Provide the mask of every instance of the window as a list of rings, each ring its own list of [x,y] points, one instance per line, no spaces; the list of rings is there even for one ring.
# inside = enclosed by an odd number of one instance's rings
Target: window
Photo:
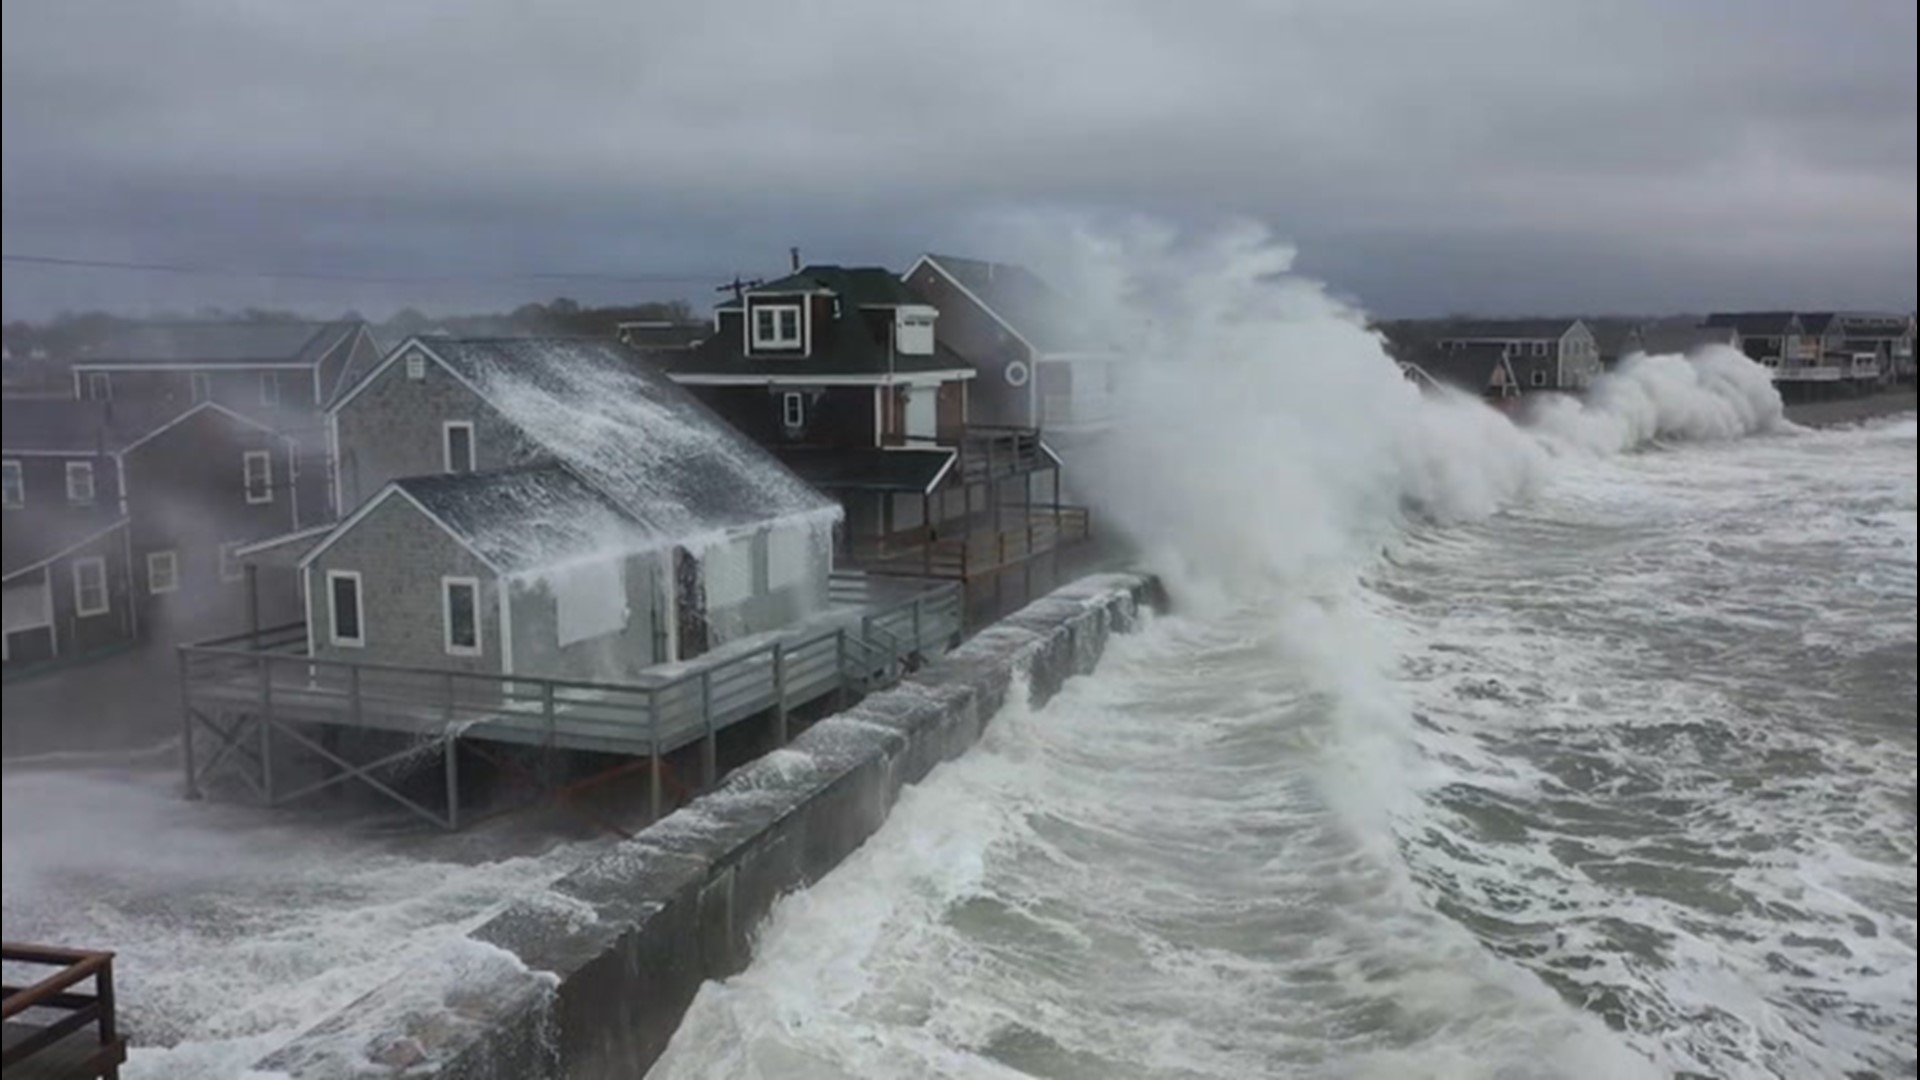
[[[408,353],[405,358],[406,376],[409,380],[420,381],[424,379],[425,374],[426,362],[424,354],[416,350]]]
[[[272,471],[272,457],[270,451],[258,450],[243,452],[243,480],[246,502],[251,505],[269,504],[273,502]]]
[[[763,305],[755,306],[752,337],[752,345],[757,348],[788,348],[797,347],[802,344],[801,323],[801,308],[797,305]]]
[[[237,540],[223,543],[219,546],[219,574],[222,581],[230,583],[240,581],[244,576],[244,564],[237,556],[237,550],[246,542]]]
[[[1544,357],[1547,353],[1547,343],[1542,341],[1537,341],[1533,343],[1533,355],[1536,357]]]
[[[278,372],[261,372],[260,379],[260,404],[269,407],[277,407],[280,403],[281,398],[279,377]]]
[[[445,472],[452,474],[469,473],[475,470],[473,423],[465,421],[450,421],[443,424],[443,462]]]
[[[0,504],[9,509],[24,507],[24,475],[21,461],[9,460],[0,465]]]
[[[99,372],[89,373],[87,380],[88,397],[93,400],[111,400],[111,381],[109,373]]]
[[[211,383],[210,376],[203,372],[194,372],[189,375],[192,400],[196,403],[205,402],[211,400]]]
[[[76,614],[81,617],[90,617],[107,613],[110,609],[105,560],[101,557],[91,557],[76,560],[73,564],[73,583]]]
[[[328,571],[327,575],[331,638],[333,645],[359,647],[365,644],[361,605],[361,575],[356,571]]]
[[[482,653],[479,624],[479,584],[477,579],[447,577],[443,580],[443,613],[445,650],[449,655],[472,656]]]
[[[91,505],[95,499],[95,490],[93,466],[90,462],[68,462],[65,467],[66,484],[68,501],[73,505]]]
[[[802,394],[795,392],[788,392],[783,395],[782,404],[782,425],[793,430],[802,427],[804,423],[804,398]]]
[[[172,550],[149,552],[146,556],[146,564],[149,593],[157,595],[174,592],[178,587],[178,566],[176,553]]]
[[[1543,370],[1536,370],[1531,373],[1531,382],[1534,387],[1543,387],[1547,385],[1547,373]]]

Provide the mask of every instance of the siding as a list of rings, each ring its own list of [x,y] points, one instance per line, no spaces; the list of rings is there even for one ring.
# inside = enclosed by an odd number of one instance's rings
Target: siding
[[[989,425],[1034,426],[1029,386],[1013,387],[1005,378],[1006,365],[1015,360],[1027,361],[1032,375],[1033,360],[1027,348],[998,322],[980,308],[942,274],[923,265],[912,274],[909,284],[941,312],[936,324],[936,338],[980,371],[970,390],[971,422]]]
[[[371,512],[307,566],[308,622],[312,634],[314,655],[321,658],[490,673],[501,671],[498,602],[492,571],[404,498],[395,494]],[[480,580],[481,655],[451,656],[445,649],[441,589],[442,576],[471,577]],[[330,569],[360,572],[364,647],[333,646],[327,579]]]
[[[664,554],[628,557],[623,565],[628,621],[622,631],[561,646],[558,641],[558,604],[552,589],[539,577],[516,579],[511,584],[511,615],[513,622],[514,674],[591,681],[628,682],[643,669],[664,659],[665,621],[669,614],[670,596],[662,590],[666,577]]]
[[[404,358],[387,365],[354,399],[336,412],[342,506],[350,510],[379,491],[389,481],[404,477],[438,474],[444,472],[443,422],[465,420],[474,424],[475,471],[487,471],[531,462],[547,456],[491,407],[441,367],[429,361],[424,380],[408,380]]]

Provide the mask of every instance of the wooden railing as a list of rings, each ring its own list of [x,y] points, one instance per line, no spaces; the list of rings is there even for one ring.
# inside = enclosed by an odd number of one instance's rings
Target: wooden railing
[[[1021,562],[1038,554],[1084,540],[1091,536],[1090,513],[1085,507],[1014,504],[1001,509],[1018,513],[1022,520],[1014,527],[976,531],[964,536],[923,541],[890,550],[874,548],[856,552],[871,572],[880,575],[908,575],[964,581]]]
[[[116,1027],[111,952],[85,951],[12,943],[0,944],[0,959],[9,964],[28,964],[55,967],[55,972],[27,986],[5,985],[3,1013],[6,1031],[4,1053],[0,1058],[9,1077],[26,1072],[17,1067],[28,1063],[50,1076],[115,1078],[126,1057],[126,1046]],[[26,1016],[30,1010],[61,1015],[45,1023],[35,1023]],[[90,979],[94,984],[93,994],[80,993],[73,988]],[[92,1037],[84,1034],[89,1025],[96,1029]]]
[[[982,426],[968,426],[960,444],[959,470],[964,483],[977,483],[992,479],[1022,475],[1052,466],[1052,459],[1045,454],[1038,429],[1030,428]]]

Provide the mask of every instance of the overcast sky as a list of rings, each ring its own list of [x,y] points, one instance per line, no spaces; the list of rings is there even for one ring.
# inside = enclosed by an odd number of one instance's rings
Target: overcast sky
[[[1299,243],[1299,268],[1377,312],[1663,311],[1731,306],[1912,306],[1916,279],[1916,92],[1914,0],[1193,0],[980,0],[932,5],[893,0],[541,3],[468,0],[229,2],[10,0],[4,7],[3,227],[6,253],[416,280],[394,283],[238,279],[5,265],[7,318],[75,308],[262,304],[382,315],[403,302],[443,311],[564,295],[590,300],[685,297],[706,308],[719,278],[781,271],[791,244],[819,262],[904,264],[924,248],[980,255],[981,222],[1009,210],[1139,212],[1197,225],[1246,214]],[[607,275],[631,281],[514,278],[531,273]]]

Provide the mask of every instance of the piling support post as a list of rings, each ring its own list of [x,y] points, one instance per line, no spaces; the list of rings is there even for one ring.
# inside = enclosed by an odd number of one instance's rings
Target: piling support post
[[[772,653],[774,706],[773,715],[775,742],[777,746],[785,746],[789,740],[786,671],[784,641],[775,641]]]

